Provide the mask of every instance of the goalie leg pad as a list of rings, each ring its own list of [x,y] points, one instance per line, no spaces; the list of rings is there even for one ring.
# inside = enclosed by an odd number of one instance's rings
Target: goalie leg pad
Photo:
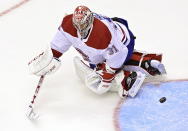
[[[120,97],[123,98],[125,98],[127,96],[135,97],[139,90],[141,86],[144,81],[145,77],[145,74],[144,74],[140,72],[132,72],[124,71],[124,78],[121,82],[121,85],[118,92]]]
[[[137,79],[136,80],[130,89],[129,88],[128,94],[129,96],[134,97],[135,97],[141,87],[141,86],[143,83],[145,79],[145,75],[143,73],[139,72],[137,72]]]
[[[131,70],[136,70],[135,69],[136,67],[134,66],[137,66],[137,71],[139,67],[141,71],[147,75],[153,75],[151,76],[166,74],[166,71],[164,65],[161,63],[162,59],[162,54],[148,53],[143,53],[138,51],[134,51],[134,54],[133,52],[132,56],[129,61],[125,63],[125,66],[129,66],[128,67],[130,71],[132,67],[133,68],[135,68]],[[146,71],[143,71],[144,70]]]

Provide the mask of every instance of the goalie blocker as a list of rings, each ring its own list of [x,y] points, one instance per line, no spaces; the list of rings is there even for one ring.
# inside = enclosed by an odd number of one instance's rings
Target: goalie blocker
[[[51,49],[49,48],[46,49],[46,50],[37,56],[28,63],[29,69],[31,74],[38,75],[36,76],[41,76],[54,73],[55,72],[58,70],[61,64],[61,62],[58,58],[54,57]]]

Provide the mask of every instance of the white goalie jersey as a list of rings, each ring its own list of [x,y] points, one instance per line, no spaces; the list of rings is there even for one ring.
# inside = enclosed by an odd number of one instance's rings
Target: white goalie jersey
[[[72,21],[72,14],[64,17],[63,21],[51,43],[51,48],[58,51],[62,53],[66,52],[69,48],[71,46],[72,46],[84,57],[82,58],[92,64],[97,64],[101,63],[105,61],[107,65],[113,68],[118,68],[122,66],[127,56],[128,50],[126,46],[130,43],[130,38],[128,30],[123,24],[112,21],[110,18],[103,17],[96,14],[94,16],[94,22],[92,27],[88,35],[85,39],[81,39],[81,37],[77,31],[74,27]]]
[[[131,90],[135,90],[130,93],[133,98],[138,91],[145,78],[144,74],[140,72],[133,73],[131,72],[125,74],[125,71],[119,81],[115,79],[118,77],[116,71],[122,67],[124,63],[130,52],[127,47],[131,46],[132,35],[128,28],[124,25],[109,18],[94,13],[94,20],[88,33],[85,38],[81,38],[79,31],[74,27],[72,19],[74,18],[72,14],[64,17],[63,21],[51,43],[51,48],[63,54],[72,46],[81,54],[84,60],[91,64],[97,65],[101,64],[105,62],[105,67],[100,71],[95,72],[95,70],[83,66],[79,59],[74,61],[81,64],[76,65],[79,69],[82,65],[84,69],[80,72],[76,72],[80,75],[85,74],[79,78],[83,79],[85,84],[89,88],[94,92],[98,94],[102,94],[110,90],[113,84],[121,86],[124,92],[124,87],[128,92],[128,82],[124,79],[132,78],[132,84],[129,83]],[[135,58],[142,58],[142,55]],[[122,82],[126,84],[121,84]],[[135,78],[132,77],[135,75]]]

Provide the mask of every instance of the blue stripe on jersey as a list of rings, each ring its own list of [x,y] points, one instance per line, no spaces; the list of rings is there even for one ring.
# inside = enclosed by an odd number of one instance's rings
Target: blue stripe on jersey
[[[130,42],[127,46],[128,50],[128,54],[126,59],[124,63],[126,63],[130,58],[133,52],[135,43],[135,37],[129,28],[127,20],[125,20],[121,18],[116,18],[116,20],[114,20],[126,26],[128,30],[130,37]],[[123,42],[126,43],[126,42],[127,41]]]

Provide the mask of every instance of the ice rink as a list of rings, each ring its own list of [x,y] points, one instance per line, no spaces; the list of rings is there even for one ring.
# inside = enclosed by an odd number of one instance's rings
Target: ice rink
[[[86,5],[93,11],[97,13],[106,15],[110,17],[122,17],[128,20],[130,28],[137,38],[135,48],[139,50],[159,53],[163,53],[163,62],[166,67],[167,75],[162,81],[175,80],[188,80],[188,57],[187,53],[188,49],[188,15],[187,0],[159,0],[155,1],[151,0],[115,0],[117,1],[97,0],[93,1],[89,0],[26,0],[25,3],[21,0],[0,0],[0,44],[1,48],[0,55],[0,66],[1,70],[0,81],[0,131],[7,131],[19,130],[30,131],[119,131],[119,126],[117,121],[118,115],[117,109],[119,105],[120,99],[116,93],[110,93],[100,96],[96,95],[84,86],[76,76],[72,60],[74,56],[78,55],[76,51],[72,48],[61,57],[62,65],[60,69],[53,75],[47,76],[37,98],[35,109],[40,115],[40,120],[33,122],[29,121],[25,115],[28,106],[34,93],[39,77],[34,76],[29,74],[27,63],[49,45],[59,26],[64,15],[72,13],[75,7],[79,5]],[[23,2],[22,5],[18,3]]]

